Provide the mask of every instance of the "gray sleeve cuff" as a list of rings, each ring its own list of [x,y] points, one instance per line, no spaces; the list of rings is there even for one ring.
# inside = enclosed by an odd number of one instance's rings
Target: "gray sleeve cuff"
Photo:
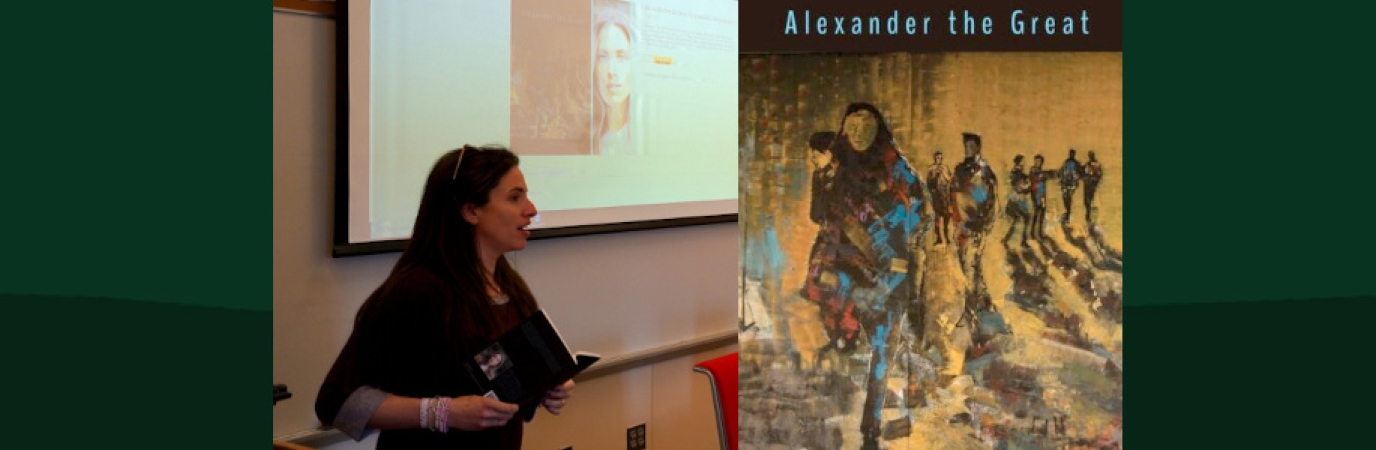
[[[356,441],[361,441],[372,431],[366,427],[369,420],[383,402],[391,394],[369,386],[361,386],[350,395],[341,407],[332,425],[337,429]]]

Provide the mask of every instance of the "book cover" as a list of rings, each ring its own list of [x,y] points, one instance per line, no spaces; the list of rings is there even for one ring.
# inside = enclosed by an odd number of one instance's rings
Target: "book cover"
[[[739,78],[741,321],[752,325],[740,332],[739,446],[751,447],[876,449],[880,448],[1047,449],[1121,448],[1123,427],[1123,94],[1122,3],[1084,0],[1002,1],[795,0],[781,2],[741,2]],[[788,412],[789,434],[773,426],[781,410]]]
[[[600,360],[600,355],[586,352],[572,352],[543,309],[539,310],[517,326],[513,328],[485,347],[464,364],[464,368],[474,383],[484,395],[506,402],[526,406],[538,403],[547,391],[555,388]]]

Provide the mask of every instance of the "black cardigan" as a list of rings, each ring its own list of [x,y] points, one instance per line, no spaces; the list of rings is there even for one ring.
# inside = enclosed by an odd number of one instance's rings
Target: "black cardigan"
[[[481,394],[464,383],[464,374],[460,362],[474,354],[484,341],[448,327],[444,314],[446,302],[455,301],[444,288],[444,282],[429,269],[415,268],[406,271],[364,311],[326,378],[317,397],[316,412],[322,422],[331,423],[349,395],[362,386],[370,386],[392,394],[417,398],[441,396],[456,397]],[[445,434],[419,429],[381,431],[377,449],[489,449],[512,450],[521,448],[523,421],[515,418],[504,426],[473,432],[451,429]],[[520,323],[521,318],[513,304],[493,305],[500,320],[498,335]],[[537,408],[532,405],[522,409],[520,416],[529,421]]]

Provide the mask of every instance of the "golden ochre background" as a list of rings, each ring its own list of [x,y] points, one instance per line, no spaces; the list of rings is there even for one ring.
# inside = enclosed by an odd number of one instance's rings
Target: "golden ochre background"
[[[1001,211],[1010,193],[1008,181],[1014,155],[1022,154],[1029,169],[1035,154],[1045,156],[1044,170],[1058,170],[1072,147],[1082,165],[1093,150],[1104,170],[1091,220],[1085,220],[1083,184],[1075,191],[1069,223],[1061,225],[1063,206],[1058,178],[1048,182],[1045,237],[1028,246],[1001,243],[1012,221],[1000,212],[983,245],[979,281],[960,265],[951,246],[934,245],[930,230],[916,256],[922,260],[925,303],[943,302],[979,284],[1010,331],[1002,340],[966,354],[966,368],[983,363],[969,388],[926,388],[927,406],[885,409],[888,425],[907,421],[912,431],[897,431],[885,441],[892,448],[987,448],[1010,444],[1031,448],[1094,448],[1121,443],[1123,118],[1122,53],[963,53],[953,54],[799,55],[742,55],[740,93],[742,270],[742,402],[741,448],[766,448],[771,445],[859,448],[858,408],[864,394],[837,377],[860,383],[845,363],[814,358],[826,339],[815,305],[798,296],[818,227],[808,217],[811,164],[808,137],[816,131],[838,131],[845,106],[855,101],[873,103],[884,115],[900,151],[923,180],[936,150],[943,150],[945,167],[954,168],[963,158],[962,132],[981,134],[984,155],[999,180],[997,206]],[[911,330],[903,342],[920,365],[942,360],[924,347],[924,330]],[[789,411],[766,420],[751,415],[752,407]],[[963,411],[976,413],[971,423],[951,424],[949,415]],[[868,363],[868,348],[851,354],[856,366]],[[908,367],[890,372],[892,378],[924,371]],[[904,389],[902,380],[892,380],[894,392]]]

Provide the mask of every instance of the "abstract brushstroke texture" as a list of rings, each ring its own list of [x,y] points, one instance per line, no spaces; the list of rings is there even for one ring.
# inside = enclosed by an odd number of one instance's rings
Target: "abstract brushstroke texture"
[[[749,55],[740,59],[741,225],[742,231],[740,449],[790,448],[985,449],[993,448],[1094,449],[1122,447],[1122,53],[979,54]]]

